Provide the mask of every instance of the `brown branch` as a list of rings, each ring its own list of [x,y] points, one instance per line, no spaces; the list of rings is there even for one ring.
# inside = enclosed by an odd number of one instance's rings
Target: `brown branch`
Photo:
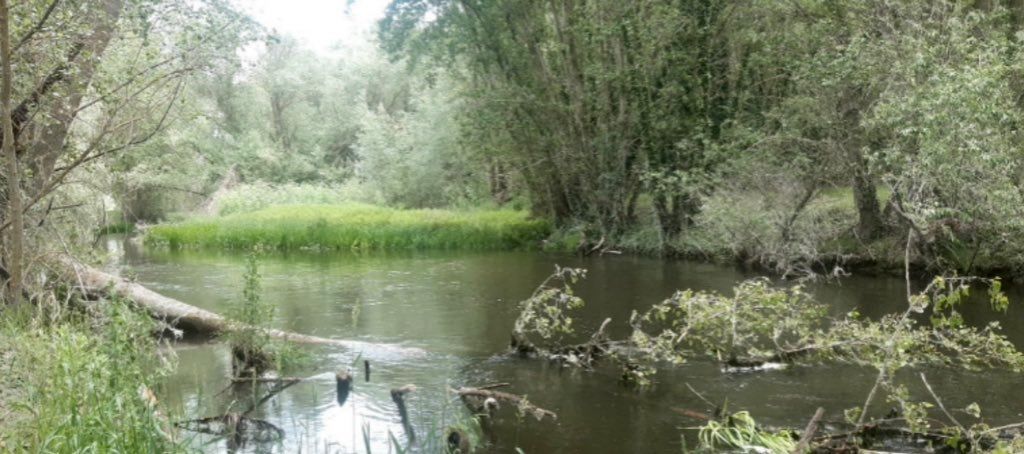
[[[489,390],[504,387],[508,387],[512,385],[509,383],[496,383],[494,384],[486,385],[478,387],[477,389],[485,390]]]
[[[171,110],[182,90],[185,78],[181,78],[157,125],[144,136],[132,139],[121,145],[96,153],[92,153],[99,146],[99,140],[92,142],[94,143],[68,165],[57,169],[59,173],[48,181],[23,207],[22,212],[26,213],[40,201],[55,190],[73,170],[91,161],[145,142],[149,140],[164,129]],[[184,68],[165,75],[147,84],[143,89],[147,88],[161,79],[167,78],[177,74],[192,70],[194,68]],[[11,227],[11,221],[9,220],[0,225],[0,233]],[[104,127],[100,135],[104,136],[109,131],[109,127]],[[142,88],[131,96],[137,96],[142,92]],[[110,122],[108,118],[108,126]]]
[[[75,43],[70,49],[64,62],[54,68],[32,92],[28,97],[20,102],[17,107],[13,108],[11,112],[11,116],[13,124],[13,134],[16,141],[20,135],[26,123],[28,122],[30,109],[58,83],[66,80],[70,65],[77,59],[84,47],[84,42],[79,42]]]
[[[393,402],[396,404],[403,428],[410,443],[416,439],[414,429],[409,418],[408,412],[405,401],[405,396],[410,393],[415,391],[418,388],[413,384],[408,384],[399,388],[391,389],[390,394]]]
[[[715,419],[713,416],[703,413],[692,410],[676,407],[669,407],[672,411],[684,416],[694,419],[706,421],[711,421]]]
[[[254,403],[246,410],[242,414],[243,416],[247,415],[258,408],[267,401],[286,389],[300,382],[300,379],[290,379],[284,380],[278,379],[276,385],[262,398],[258,401]]]
[[[795,454],[801,454],[807,451],[809,447],[809,444],[819,429],[821,420],[825,413],[824,408],[819,407],[809,422],[802,434],[797,444],[790,453]]]
[[[920,375],[921,380],[932,397],[938,406],[950,421],[960,428],[964,434],[968,434],[971,432],[953,416],[946,408],[927,380],[923,371]]]
[[[462,387],[451,391],[455,394],[464,399],[467,397],[473,397],[485,399],[491,398],[500,401],[510,402],[523,410],[533,415],[539,422],[546,416],[552,419],[557,419],[556,413],[550,411],[534,405],[530,403],[523,397],[508,393],[477,388]]]

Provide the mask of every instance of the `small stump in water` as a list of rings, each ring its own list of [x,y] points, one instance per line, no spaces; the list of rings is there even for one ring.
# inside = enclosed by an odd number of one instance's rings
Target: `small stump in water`
[[[468,454],[471,448],[469,438],[464,430],[454,427],[449,427],[446,432],[445,441],[448,453]]]
[[[336,372],[337,401],[340,407],[344,405],[350,393],[353,380],[352,376],[346,372]]]
[[[247,378],[260,377],[265,372],[271,368],[272,363],[272,359],[271,355],[259,349],[232,346],[231,350],[232,356],[232,371],[235,378]]]

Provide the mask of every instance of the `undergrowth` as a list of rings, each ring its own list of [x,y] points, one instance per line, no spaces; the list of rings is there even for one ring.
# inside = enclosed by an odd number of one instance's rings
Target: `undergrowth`
[[[8,410],[17,414],[0,444],[0,452],[157,452],[166,453],[187,451],[186,445],[175,439],[167,415],[156,400],[152,390],[170,370],[170,362],[156,353],[157,342],[152,335],[154,324],[149,318],[135,313],[121,300],[95,302],[90,315],[72,315],[66,320],[43,323],[8,320],[0,329],[3,345],[13,353],[8,359],[10,371],[18,377],[19,397]]]

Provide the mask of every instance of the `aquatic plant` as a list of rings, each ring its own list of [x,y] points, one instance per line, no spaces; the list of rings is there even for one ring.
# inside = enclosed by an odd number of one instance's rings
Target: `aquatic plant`
[[[270,345],[271,340],[267,330],[272,322],[276,311],[275,307],[262,299],[262,277],[260,273],[257,255],[254,251],[247,256],[244,278],[243,298],[234,302],[229,309],[228,313],[231,318],[243,324],[243,328],[231,332],[228,337],[231,347],[233,372],[236,377],[251,376],[258,376],[266,369],[270,367],[273,356]]]
[[[148,231],[147,243],[177,248],[198,247],[232,249],[248,249],[259,247],[283,250],[307,249],[344,250],[468,249],[473,250],[509,250],[535,247],[551,231],[547,221],[529,219],[527,213],[507,210],[489,211],[402,210],[355,203],[336,205],[298,205],[280,206],[218,218],[196,219],[176,224],[155,226]]]
[[[242,298],[234,301],[229,307],[228,316],[241,324],[241,328],[230,332],[227,337],[230,344],[233,358],[233,371],[236,377],[256,377],[267,369],[286,370],[304,365],[310,358],[306,351],[296,348],[293,344],[273,338],[269,333],[277,308],[270,302],[262,299],[262,276],[259,269],[259,254],[255,251],[247,255],[246,262]]]
[[[699,428],[698,437],[701,449],[717,451],[723,449],[739,449],[745,452],[769,452],[775,454],[790,454],[796,446],[792,432],[786,431],[771,433],[758,428],[755,421],[747,411],[741,411],[725,417],[723,421],[712,420]]]

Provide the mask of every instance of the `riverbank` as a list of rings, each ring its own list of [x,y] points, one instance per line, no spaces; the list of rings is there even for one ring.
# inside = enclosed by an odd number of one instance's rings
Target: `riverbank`
[[[201,248],[246,249],[258,246],[281,250],[312,249],[335,250],[463,249],[468,250],[507,250],[535,248],[551,233],[549,222],[529,218],[527,212],[507,210],[479,211],[421,210],[403,210],[350,202],[335,205],[313,204],[274,206],[254,211],[213,218],[198,218],[178,223],[155,226],[149,229],[145,240],[151,245],[165,245],[171,248]]]
[[[238,250],[259,247],[280,250],[531,250],[596,254],[615,252],[655,257],[682,258],[733,265],[788,277],[849,272],[876,275],[903,275],[908,233],[891,211],[884,214],[889,225],[873,238],[860,238],[856,233],[856,212],[850,188],[836,188],[820,192],[802,207],[785,206],[764,195],[746,192],[720,193],[708,197],[693,222],[674,238],[667,238],[660,232],[650,203],[640,203],[637,216],[640,221],[618,236],[606,237],[599,230],[586,225],[562,226],[554,230],[549,222],[532,218],[523,210],[486,210],[462,211],[429,209],[407,210],[349,201],[259,206],[231,211],[216,217],[196,217],[181,222],[157,225],[148,229],[146,243],[176,249],[200,248]],[[927,238],[916,238],[910,253],[910,267],[921,275],[949,272],[1013,278],[1021,276],[1024,265],[1016,248],[1008,247],[1005,241],[959,240],[939,224],[935,231],[924,232]],[[879,203],[885,205],[890,198],[888,191],[879,191]]]
[[[156,341],[152,335],[156,325],[149,317],[137,313],[121,301],[105,300],[96,302],[87,313],[41,314],[25,317],[8,312],[0,330],[0,452],[187,452],[187,448],[174,439],[167,412],[152,396],[164,376],[173,369],[156,351]]]
[[[724,191],[708,196],[693,221],[674,238],[665,238],[658,228],[653,208],[642,203],[638,207],[638,222],[620,235],[606,238],[594,229],[578,226],[556,230],[549,243],[561,250],[595,254],[605,251],[670,258],[680,258],[730,265],[788,277],[797,277],[809,274],[852,273],[871,275],[902,276],[905,270],[909,226],[889,207],[883,209],[884,226],[870,239],[857,235],[856,212],[850,188],[834,188],[819,192],[803,206],[788,206],[768,194]],[[1020,280],[1024,275],[1024,251],[1013,239],[1017,236],[1006,227],[994,226],[986,228],[972,224],[968,228],[954,220],[940,218],[915,232],[909,252],[911,273],[922,276],[955,272],[962,275],[967,274]],[[879,190],[879,204],[888,206],[890,192]]]

